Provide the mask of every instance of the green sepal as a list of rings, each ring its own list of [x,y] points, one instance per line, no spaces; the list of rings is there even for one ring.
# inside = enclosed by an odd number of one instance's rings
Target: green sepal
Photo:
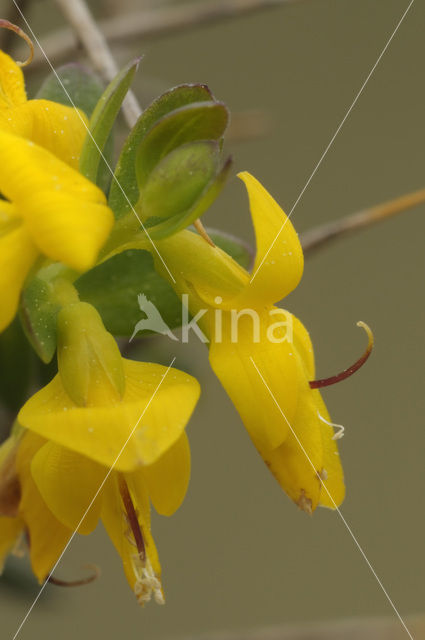
[[[78,107],[90,118],[104,91],[103,83],[97,76],[80,64],[76,63],[70,63],[61,67],[57,71],[58,79],[54,73],[50,74],[44,82],[36,97],[54,101],[65,105]],[[111,172],[108,166],[112,161],[113,151],[113,137],[111,133],[106,143],[103,153],[105,160],[101,158],[97,179],[97,184],[104,192],[108,191],[111,178]]]
[[[26,399],[31,378],[32,366],[32,351],[23,331],[18,317],[16,317],[6,330],[0,334],[0,403],[12,411],[18,411]]]
[[[136,177],[136,158],[140,144],[150,129],[154,126],[156,122],[169,113],[179,108],[192,103],[214,101],[214,97],[205,85],[188,84],[178,86],[168,91],[156,99],[143,113],[130,133],[121,152],[116,168],[115,175],[116,179],[112,182],[109,197],[109,205],[114,212],[116,218],[120,218],[130,211],[139,199],[139,189]]]
[[[97,104],[91,116],[89,124],[89,132],[85,140],[81,154],[80,161],[80,170],[83,175],[93,182],[97,183],[100,162],[102,158],[102,153],[110,135],[123,101],[130,87],[134,75],[137,69],[139,63],[139,59],[132,61],[121,70],[104,91]]]
[[[220,140],[224,134],[229,118],[228,110],[223,103],[209,101],[194,103],[181,107],[166,115],[155,124],[140,143],[136,158],[136,176],[141,193],[146,185],[151,173],[161,160],[175,149],[187,143],[202,140]]]
[[[148,233],[151,239],[156,240],[163,239],[185,228],[201,217],[206,210],[211,206],[216,199],[223,188],[228,177],[232,164],[231,158],[229,158],[224,165],[219,173],[208,183],[200,197],[187,210],[182,212],[154,225],[150,224],[149,220],[147,221]]]
[[[75,106],[83,111],[89,117],[90,117],[103,92],[103,84],[97,76],[80,64],[74,63],[70,63],[58,68],[56,73],[51,73],[43,83],[37,93],[36,98],[50,100],[68,106]]]
[[[34,277],[28,284],[21,295],[20,316],[23,328],[30,343],[42,361],[47,364],[52,360],[56,350],[57,334],[56,324],[57,316],[60,306],[53,296],[50,284],[45,280],[39,277]]]
[[[166,324],[171,328],[181,325],[181,303],[169,284],[155,271],[151,254],[147,251],[134,249],[125,251],[114,256],[81,276],[74,284],[80,294],[80,299],[93,305],[100,314],[107,330],[117,336],[131,336],[138,321],[144,317],[138,305],[138,294],[144,294],[156,306]]]
[[[143,221],[150,217],[167,218],[180,214],[190,208],[200,197],[209,183],[214,179],[218,171],[220,151],[217,142],[211,141],[196,141],[179,147],[163,158],[153,170],[149,176],[136,207]]]

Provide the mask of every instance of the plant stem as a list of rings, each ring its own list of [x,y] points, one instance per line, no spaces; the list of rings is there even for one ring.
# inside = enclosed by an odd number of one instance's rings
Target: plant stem
[[[378,222],[382,221],[425,202],[425,188],[424,188],[360,211],[333,222],[327,223],[307,231],[301,235],[301,242],[305,253],[310,253],[326,245],[330,242],[348,234],[370,226]]]
[[[110,43],[126,43],[137,40],[152,38],[240,17],[240,16],[275,7],[293,4],[301,0],[209,0],[201,2],[189,2],[176,6],[172,6],[150,10],[147,9],[115,16],[99,22],[100,29]],[[42,43],[47,55],[57,63],[67,59],[75,52],[77,43],[69,29],[62,29],[46,37]],[[44,62],[44,58],[37,55],[32,65],[31,70],[35,69]],[[77,0],[62,0],[61,4],[72,10],[74,4],[78,4]]]
[[[106,82],[110,82],[118,72],[118,68],[105,37],[97,25],[84,0],[56,0],[57,5],[61,8],[62,12],[73,28],[79,40],[85,49],[94,68]],[[122,108],[125,119],[129,127],[132,128],[136,122],[142,111],[140,105],[132,92],[129,92],[126,97],[123,103]]]

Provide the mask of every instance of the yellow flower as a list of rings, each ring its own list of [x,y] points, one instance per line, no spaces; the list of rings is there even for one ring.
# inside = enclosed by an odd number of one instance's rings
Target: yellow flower
[[[79,156],[87,131],[87,118],[82,111],[55,102],[42,99],[27,100],[23,74],[22,70],[10,56],[0,50],[0,129],[23,137],[43,147],[74,168],[78,168]]]
[[[106,204],[106,199],[101,190],[48,151],[28,140],[0,130],[0,191],[5,199],[0,201],[0,294],[2,302],[0,309],[0,332],[8,325],[15,315],[21,289],[31,268],[40,254],[55,261],[59,261],[78,271],[86,271],[94,265],[99,251],[108,236],[113,224],[113,214]]]
[[[0,192],[2,196],[0,203],[0,293],[2,301],[0,309],[0,332],[8,325],[15,315],[21,289],[31,268],[40,254],[54,261],[60,261],[78,271],[86,271],[94,265],[99,251],[108,236],[113,224],[113,214],[106,205],[106,199],[101,190],[77,172],[79,157],[86,133],[86,116],[76,109],[45,100],[27,100],[22,70],[8,55],[0,51]]]
[[[290,293],[299,283],[303,269],[303,254],[296,232],[280,207],[255,178],[246,172],[239,175],[247,187],[257,244],[257,251],[252,277],[219,248],[210,246],[199,236],[187,230],[158,243],[158,249],[178,283],[174,285],[180,294],[186,294],[192,314],[199,314],[199,325],[210,340],[209,357],[211,365],[239,412],[253,442],[281,486],[300,507],[309,512],[321,505],[333,508],[342,502],[344,495],[343,474],[330,418],[319,392],[308,385],[315,375],[313,350],[308,333],[299,320],[289,313],[277,308],[274,304]]]
[[[51,382],[29,399],[19,413],[18,420],[28,430],[19,449],[18,464],[23,493],[20,516],[29,526],[30,538],[32,542],[31,526],[36,526],[28,511],[35,508],[25,498],[26,487],[36,488],[51,515],[59,524],[52,533],[45,527],[43,535],[47,542],[52,534],[54,539],[45,556],[40,552],[35,563],[31,542],[30,546],[34,572],[41,581],[45,578],[68,540],[61,535],[65,528],[69,535],[78,528],[79,533],[87,534],[94,530],[100,517],[121,558],[127,578],[140,603],[149,600],[152,594],[159,603],[163,600],[158,557],[150,529],[150,500],[160,514],[170,515],[178,508],[184,498],[190,475],[190,450],[184,430],[199,396],[199,386],[196,380],[183,372],[158,365],[122,359],[115,341],[105,330],[97,313],[89,304],[76,302],[63,309],[59,315],[59,372]],[[41,523],[44,516],[40,513],[36,522]]]

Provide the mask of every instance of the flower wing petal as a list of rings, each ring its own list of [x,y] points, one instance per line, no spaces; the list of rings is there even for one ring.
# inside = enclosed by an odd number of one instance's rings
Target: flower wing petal
[[[24,527],[23,521],[19,518],[5,517],[0,517],[0,576],[4,566],[5,559],[15,544],[19,535]]]
[[[107,473],[107,469],[83,456],[52,442],[47,442],[38,450],[32,461],[31,470],[36,486],[47,506],[56,518],[67,527],[82,534],[90,534],[97,525],[100,515],[101,502],[100,497],[96,495]]]
[[[28,531],[30,542],[30,554],[32,569],[40,583],[44,581],[52,569],[69,540],[72,534],[72,530],[64,526],[55,518],[42,499],[31,474],[31,460],[40,447],[44,444],[45,440],[32,433],[26,433],[22,439],[17,458],[16,464],[22,488],[22,495],[20,507],[20,513]]]
[[[17,310],[21,290],[28,273],[36,259],[38,252],[29,235],[22,225],[13,226],[2,234],[0,229],[0,293],[1,297],[0,312],[0,331],[3,331],[13,319]]]
[[[33,194],[31,201],[27,201],[24,206],[26,224],[34,240],[41,252],[53,260],[61,261],[78,271],[85,271],[89,269],[95,264],[99,251],[105,242],[113,225],[113,215],[110,209],[105,205],[85,201],[70,194],[48,191],[41,191]]]
[[[271,321],[267,311],[258,314],[260,330],[259,341],[254,341],[252,319],[248,316],[241,316],[238,323],[237,341],[232,342],[230,321],[228,317],[224,317],[222,340],[211,343],[209,355],[211,366],[237,409],[255,445],[260,449],[272,450],[284,442],[288,434],[288,426],[281,414],[270,392],[274,395],[278,404],[289,420],[293,419],[298,399],[299,366],[295,358],[293,345],[287,340],[275,343],[268,340],[267,333]]]

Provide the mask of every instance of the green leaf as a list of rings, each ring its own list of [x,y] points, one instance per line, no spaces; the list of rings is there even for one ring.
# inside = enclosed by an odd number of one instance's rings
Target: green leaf
[[[36,98],[50,100],[68,106],[75,106],[85,112],[88,117],[90,117],[99,99],[103,92],[103,85],[99,78],[83,66],[75,63],[71,63],[57,68],[56,74],[52,73],[45,79],[36,96]]]
[[[167,155],[178,147],[190,142],[201,140],[219,140],[223,135],[228,124],[229,116],[226,106],[222,103],[212,101],[195,103],[177,109],[160,119],[152,128],[140,143],[136,158],[136,174],[139,187],[141,191],[146,184],[150,174],[156,165]]]
[[[13,322],[0,336],[0,400],[2,404],[12,411],[18,411],[26,399],[31,377],[31,370],[32,352],[29,344],[25,336],[18,318],[15,318]]]
[[[140,60],[138,59],[129,63],[112,81],[105,90],[98,102],[91,116],[89,126],[89,132],[84,143],[80,159],[80,172],[93,182],[97,182],[101,153],[104,149],[124,99],[128,91]]]
[[[143,250],[128,250],[113,257],[84,274],[74,283],[79,293],[81,300],[91,303],[99,312],[108,331],[118,336],[131,336],[138,321],[145,317],[138,305],[138,295],[143,293],[157,308],[166,324],[171,328],[181,325],[181,303],[169,284],[155,272],[151,254]]]
[[[183,106],[196,102],[214,101],[212,94],[205,85],[192,85],[188,84],[176,87],[168,91],[155,100],[142,114],[126,140],[116,167],[115,178],[111,185],[109,197],[109,204],[118,219],[129,212],[139,199],[139,189],[136,177],[136,158],[140,143],[157,121],[167,114]]]
[[[38,355],[44,363],[49,363],[53,358],[56,348],[57,335],[56,328],[56,322],[57,314],[60,308],[58,303],[53,299],[51,288],[46,280],[35,276],[29,283],[22,293],[21,301],[20,314],[22,324],[29,341]]]
[[[153,240],[165,238],[185,228],[191,224],[207,210],[217,198],[223,188],[229,174],[232,163],[231,158],[229,158],[219,173],[206,187],[201,195],[190,208],[183,212],[173,216],[158,224],[151,225],[151,221],[147,220],[146,226],[149,227],[148,231],[149,235]]]
[[[181,213],[192,207],[195,202],[199,199],[206,187],[215,177],[218,171],[219,157],[220,152],[218,143],[211,141],[197,141],[179,147],[163,158],[151,173],[141,195],[137,208],[140,212],[143,221],[150,217],[168,218]]]

